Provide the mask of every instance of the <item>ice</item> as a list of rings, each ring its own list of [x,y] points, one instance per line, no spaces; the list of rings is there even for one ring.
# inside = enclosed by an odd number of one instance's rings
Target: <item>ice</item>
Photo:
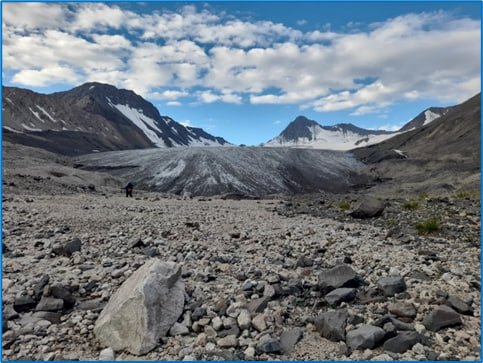
[[[34,111],[29,107],[28,108],[32,113],[32,115],[33,113],[35,117],[43,123],[45,123],[45,121],[44,120],[40,118],[39,113]]]
[[[23,123],[22,122],[22,127],[28,131],[36,132],[40,132],[43,130],[36,128],[30,127],[26,125]]]
[[[426,110],[424,114],[425,116],[425,120],[423,124],[424,125],[426,125],[440,117],[441,115],[435,113],[429,110]]]

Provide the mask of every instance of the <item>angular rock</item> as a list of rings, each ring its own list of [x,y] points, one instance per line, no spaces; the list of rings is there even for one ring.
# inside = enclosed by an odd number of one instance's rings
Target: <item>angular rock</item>
[[[70,293],[70,291],[65,288],[61,285],[55,285],[51,287],[51,295],[56,298],[61,299],[64,301],[64,305],[66,308],[70,308],[74,306],[76,302],[76,300],[74,296]]]
[[[221,347],[222,348],[234,348],[238,346],[238,340],[236,336],[234,335],[229,335],[227,336],[222,338],[217,341],[217,345]]]
[[[405,291],[407,287],[404,280],[401,276],[389,276],[387,277],[383,277],[378,280],[378,286],[383,292],[385,296],[389,297],[393,296],[398,293]]]
[[[355,271],[347,264],[340,264],[330,269],[320,272],[318,276],[318,283],[320,288],[329,290],[336,289],[342,287],[356,287],[358,284]]]
[[[61,322],[61,313],[56,312],[44,311],[37,311],[39,312],[35,312],[32,316],[35,318],[37,318],[51,322],[53,324],[60,324]]]
[[[61,299],[54,298],[50,297],[44,297],[46,296],[42,297],[35,309],[38,311],[52,311],[54,312],[60,310],[64,307],[64,301]]]
[[[238,316],[237,320],[239,328],[242,330],[248,329],[251,325],[251,318],[250,313],[246,310],[241,310],[239,315]]]
[[[39,281],[35,284],[33,288],[35,300],[39,301],[41,297],[43,292],[44,287],[49,283],[50,278],[48,274],[44,274]]]
[[[363,325],[357,329],[347,332],[346,343],[352,350],[360,349],[364,349],[368,348],[371,349],[377,346],[379,342],[383,339],[385,335],[385,331],[381,328],[369,325]]]
[[[262,337],[257,346],[258,350],[263,353],[272,354],[280,354],[281,352],[281,348],[280,341],[267,335],[263,337]]]
[[[422,336],[418,333],[414,331],[405,331],[400,333],[394,337],[386,341],[383,345],[383,350],[396,353],[403,353],[412,348],[416,344],[422,342]]]
[[[189,330],[185,325],[175,322],[171,328],[170,327],[169,334],[172,336],[185,335],[189,334]]]
[[[147,353],[157,346],[161,337],[165,336],[169,329],[178,319],[183,312],[185,291],[183,282],[179,279],[181,274],[181,268],[173,262],[162,262],[157,259],[151,259],[129,277],[112,296],[95,323],[94,334],[102,345],[112,347],[115,351],[126,350],[133,354],[139,355]]]
[[[73,239],[73,240],[66,243],[62,246],[55,247],[52,252],[53,252],[58,255],[62,255],[64,256],[71,257],[74,252],[80,252],[82,243],[80,239],[78,238]]]
[[[106,348],[101,351],[99,355],[99,361],[114,361],[115,357],[114,352],[112,348]]]
[[[435,332],[443,328],[456,325],[462,324],[462,321],[460,315],[450,307],[442,305],[437,307],[426,316],[423,321],[424,326],[428,329]]]
[[[266,296],[250,301],[246,306],[248,310],[251,314],[260,313],[262,313],[267,306],[269,301],[270,301],[270,297]]]
[[[327,302],[331,305],[337,305],[341,303],[342,302],[349,302],[354,300],[356,296],[357,290],[354,288],[339,288],[334,290],[328,294],[324,297]]]
[[[330,340],[335,341],[340,341],[345,340],[346,334],[346,328],[348,316],[348,311],[345,309],[340,309],[342,310],[330,311],[322,313],[316,318],[315,323],[316,328],[320,335]]]
[[[240,329],[239,330],[238,326],[232,326],[231,328],[223,330],[219,332],[218,331],[218,336],[222,338],[231,335],[233,335],[237,337],[241,334]]]
[[[408,323],[403,322],[397,319],[393,316],[391,314],[387,314],[375,321],[374,325],[378,327],[381,327],[388,323],[390,323],[394,325],[397,330],[405,330],[403,331],[410,330],[415,330],[414,326]]]
[[[34,299],[29,296],[20,296],[20,297],[15,298],[13,307],[15,311],[19,313],[22,312],[28,311],[34,308],[37,304],[37,303]]]
[[[360,219],[371,218],[380,216],[383,212],[385,207],[384,203],[380,200],[372,197],[366,196],[361,199],[355,206],[353,210],[349,213],[352,217]]]
[[[417,313],[416,309],[414,305],[410,303],[404,303],[396,302],[398,303],[393,303],[389,304],[388,308],[389,312],[397,316],[402,317],[413,319],[416,317]]]
[[[291,352],[293,349],[296,343],[300,341],[303,335],[302,329],[300,328],[294,328],[287,330],[283,331],[283,332],[280,337],[280,345],[281,351],[283,354],[287,354]]]
[[[259,314],[252,319],[252,325],[257,331],[262,332],[266,330],[267,328],[266,322],[265,321],[265,317],[263,314]]]
[[[473,308],[467,304],[457,296],[449,296],[445,303],[447,305],[454,309],[456,311],[462,314],[467,315],[473,315]]]

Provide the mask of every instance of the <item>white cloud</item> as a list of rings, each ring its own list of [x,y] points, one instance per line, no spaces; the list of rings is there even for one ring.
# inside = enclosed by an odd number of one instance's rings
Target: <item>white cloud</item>
[[[11,81],[33,87],[61,82],[76,84],[85,80],[96,80],[131,89],[142,95],[175,103],[177,99],[192,93],[203,103],[222,102],[238,104],[248,100],[253,104],[295,104],[321,112],[351,110],[353,116],[377,112],[398,100],[434,99],[450,103],[464,100],[480,90],[480,21],[456,17],[444,12],[408,14],[369,25],[369,30],[362,31],[348,23],[349,32],[336,32],[327,27],[305,33],[282,24],[269,21],[252,21],[213,11],[208,7],[198,11],[195,6],[186,6],[177,11],[167,11],[144,14],[126,10],[122,5],[95,3],[64,4],[22,3],[4,3],[3,8],[3,68],[13,75]],[[361,84],[355,80],[375,79],[372,84]],[[200,87],[204,90],[195,94],[191,87]]]
[[[165,104],[168,106],[177,107],[182,105],[181,102],[177,101],[170,101]]]

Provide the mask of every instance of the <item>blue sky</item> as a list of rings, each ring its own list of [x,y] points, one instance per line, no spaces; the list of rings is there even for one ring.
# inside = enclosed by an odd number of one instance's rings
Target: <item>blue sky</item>
[[[480,2],[167,2],[161,3],[3,3],[3,84],[27,88],[44,93],[68,89],[89,81],[98,81],[133,90],[155,104],[161,113],[181,122],[204,129],[233,143],[255,145],[277,136],[297,115],[304,115],[326,126],[347,121],[363,128],[396,129],[427,107],[458,104],[480,91]]]

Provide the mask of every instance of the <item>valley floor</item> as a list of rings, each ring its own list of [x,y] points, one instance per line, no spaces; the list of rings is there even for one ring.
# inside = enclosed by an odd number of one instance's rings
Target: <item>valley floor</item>
[[[279,200],[228,200],[200,198],[185,200],[164,197],[158,194],[135,191],[135,198],[125,198],[118,190],[105,188],[56,194],[33,188],[20,190],[17,179],[13,185],[4,179],[3,196],[3,242],[8,250],[3,255],[3,307],[8,329],[3,334],[2,360],[84,360],[97,359],[101,350],[93,335],[93,328],[100,311],[112,294],[137,268],[150,258],[175,261],[183,265],[183,280],[189,297],[181,320],[188,330],[186,335],[165,338],[154,351],[139,357],[121,352],[116,352],[116,360],[233,360],[237,359],[282,360],[480,360],[480,275],[479,204],[471,199],[420,199],[418,210],[408,211],[403,208],[403,201],[391,200],[382,217],[361,221],[353,219],[340,210],[344,196],[331,195]],[[352,330],[363,324],[375,324],[388,313],[389,305],[396,302],[414,304],[416,317],[402,319],[427,338],[402,354],[385,352],[380,347],[350,352],[344,342],[332,342],[320,336],[314,323],[319,313],[329,310],[317,286],[317,273],[343,262],[349,263],[363,283],[354,302],[344,303],[334,309],[347,308],[350,316],[346,330]],[[20,296],[35,294],[34,288],[43,274],[49,274],[49,286],[60,284],[69,289],[78,302],[73,309],[63,311],[57,324],[35,317],[32,311],[16,314],[11,307]],[[265,310],[252,316],[263,314],[266,325],[258,330],[252,327],[236,334],[236,347],[223,347],[219,340],[224,328],[212,328],[218,316],[226,327],[237,330],[235,317],[246,304],[264,294],[272,297]],[[458,297],[473,313],[460,314],[463,324],[434,332],[426,330],[422,321],[431,311],[444,302],[447,296]],[[260,351],[257,346],[265,334],[277,340],[284,331],[292,332],[299,327],[304,335],[290,352],[281,355]],[[403,276],[408,290],[393,297],[367,298],[381,277],[394,274]],[[434,235],[419,236],[412,227],[414,223],[435,214],[441,217],[441,229]],[[81,239],[81,251],[69,258],[51,254],[52,248],[75,238]],[[194,321],[193,312],[203,307],[203,323]],[[135,239],[141,239],[148,248],[131,247]]]

